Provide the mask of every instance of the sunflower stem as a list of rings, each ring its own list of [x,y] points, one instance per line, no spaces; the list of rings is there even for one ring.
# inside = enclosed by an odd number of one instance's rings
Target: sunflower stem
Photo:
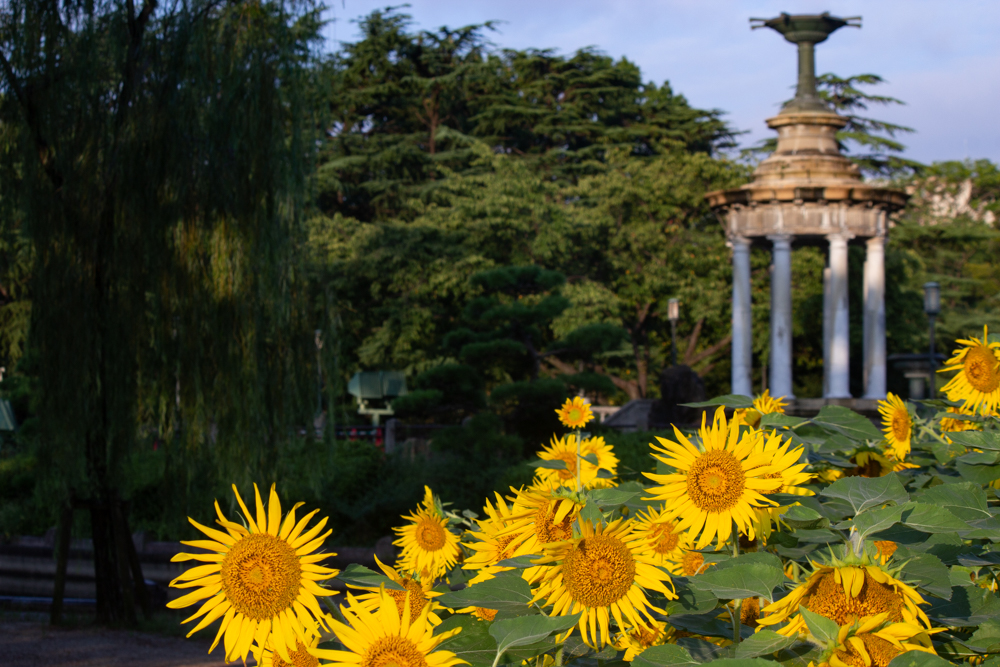
[[[731,615],[733,626],[733,640],[734,646],[738,647],[741,640],[741,615],[742,599],[733,600],[734,606],[734,610]],[[732,549],[734,558],[739,557],[739,531],[735,519],[732,523]]]
[[[582,491],[582,482],[581,471],[582,467],[581,450],[581,430],[577,429],[575,432],[576,438],[576,489],[578,493]]]

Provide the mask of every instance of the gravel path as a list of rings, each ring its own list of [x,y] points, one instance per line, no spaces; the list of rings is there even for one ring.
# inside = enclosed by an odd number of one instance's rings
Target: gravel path
[[[225,665],[221,644],[211,655],[206,654],[212,638],[206,642],[139,632],[98,628],[61,628],[39,623],[0,621],[0,665],[15,667],[213,667]]]

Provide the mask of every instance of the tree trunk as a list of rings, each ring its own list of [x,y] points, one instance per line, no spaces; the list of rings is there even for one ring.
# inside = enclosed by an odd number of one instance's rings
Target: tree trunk
[[[53,595],[50,611],[50,625],[58,625],[61,621],[61,617],[64,598],[69,548],[70,544],[73,513],[72,504],[68,504],[60,510],[56,540],[56,568]]]
[[[91,515],[96,591],[97,623],[108,625],[122,625],[133,627],[137,624],[133,592],[133,584],[120,534],[120,522],[115,520],[114,500],[106,494],[91,500]]]

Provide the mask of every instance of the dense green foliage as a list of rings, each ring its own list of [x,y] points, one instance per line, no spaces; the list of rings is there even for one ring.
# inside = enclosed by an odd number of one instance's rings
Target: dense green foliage
[[[486,44],[491,25],[415,32],[399,11],[375,12],[360,23],[361,39],[325,59],[316,57],[317,16],[310,5],[173,3],[150,11],[115,2],[65,6],[27,0],[4,7],[0,36],[9,67],[0,76],[0,362],[7,370],[2,387],[24,425],[13,443],[0,444],[0,535],[45,531],[68,501],[103,497],[130,502],[132,525],[169,540],[187,534],[183,517],[236,483],[280,481],[281,492],[317,501],[333,515],[339,541],[372,542],[409,503],[422,478],[465,507],[526,477],[522,461],[551,434],[554,405],[578,390],[614,405],[659,394],[657,376],[671,356],[666,300],[681,299],[678,359],[700,373],[711,395],[729,391],[730,264],[721,227],[704,202],[704,193],[745,183],[750,169],[727,155],[735,134],[717,110],[695,109],[666,83],[644,82],[637,65],[587,49],[565,56],[544,49],[498,50]],[[916,196],[891,232],[887,249],[889,353],[923,350],[927,343],[919,286],[932,278],[945,286],[941,334],[954,339],[997,321],[999,188],[997,166],[982,162],[937,164],[916,175],[892,171]],[[363,422],[344,387],[356,370],[405,370],[412,391],[396,407],[406,421],[449,425],[434,436],[431,457],[384,456],[368,443],[336,440],[331,427]],[[822,251],[798,247],[793,254],[795,392],[816,396],[821,382]],[[769,254],[753,251],[755,384],[761,387],[768,363]],[[856,91],[878,77],[822,78],[829,100],[854,115],[882,100]],[[883,175],[895,145],[862,138],[858,158]],[[505,291],[484,278],[520,272],[562,279]],[[861,378],[861,308],[853,307],[852,356]],[[318,363],[327,430],[312,431]],[[902,130],[857,116],[851,129],[872,136]],[[851,300],[860,305],[861,256],[852,248]]]

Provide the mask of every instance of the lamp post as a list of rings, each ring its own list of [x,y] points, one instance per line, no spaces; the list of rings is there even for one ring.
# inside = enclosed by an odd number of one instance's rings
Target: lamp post
[[[679,299],[675,298],[668,299],[668,319],[671,325],[671,338],[672,342],[671,353],[671,366],[677,366],[677,360],[676,324],[679,318]]]
[[[929,320],[929,365],[930,369],[929,386],[929,398],[936,398],[935,377],[936,366],[935,349],[935,319],[940,311],[940,285],[936,282],[928,282],[924,284],[924,308]]]

